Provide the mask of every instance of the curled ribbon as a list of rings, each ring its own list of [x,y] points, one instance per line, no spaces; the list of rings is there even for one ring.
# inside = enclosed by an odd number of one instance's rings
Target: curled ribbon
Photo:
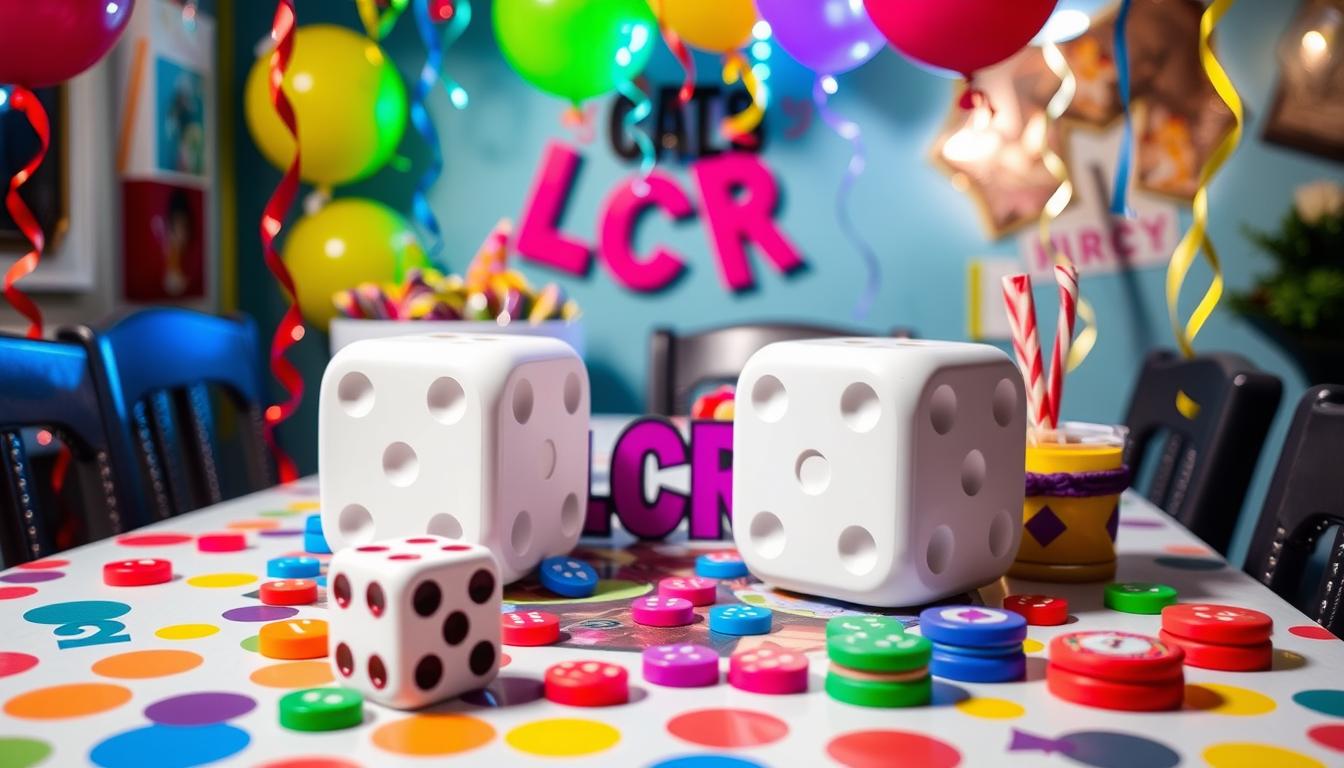
[[[866,152],[858,124],[841,116],[828,106],[827,80],[834,91],[834,80],[828,76],[818,75],[814,80],[812,90],[813,103],[819,116],[833,132],[850,143],[851,153],[846,170],[835,195],[835,211],[837,222],[843,234],[863,259],[866,272],[866,283],[854,309],[854,318],[859,319],[867,318],[881,283],[880,264],[872,247],[861,237],[850,216],[848,200],[857,178],[863,173],[866,163]]]
[[[412,92],[409,111],[412,123],[429,149],[429,167],[418,177],[412,196],[412,215],[426,236],[428,257],[437,263],[442,244],[441,228],[428,200],[428,193],[443,170],[443,157],[438,135],[425,101],[439,81],[442,66],[443,50],[429,13],[428,0],[414,0],[413,11],[415,24],[426,50],[426,58]]]
[[[696,72],[693,55],[678,34],[665,23],[662,8],[662,0],[653,0],[653,8],[662,38],[682,69],[684,74],[683,80],[678,92],[678,101],[680,106],[684,108],[694,96]]]
[[[1234,126],[1221,140],[1201,169],[1192,205],[1192,223],[1176,247],[1170,262],[1166,282],[1167,305],[1178,346],[1185,357],[1193,357],[1192,342],[1220,300],[1223,289],[1222,269],[1217,253],[1207,234],[1208,206],[1207,187],[1212,178],[1235,150],[1241,139],[1244,118],[1242,102],[1233,84],[1211,49],[1210,41],[1214,28],[1236,0],[1214,0],[1202,14],[1198,46],[1201,62],[1212,85],[1234,117]],[[1180,322],[1178,302],[1182,285],[1196,257],[1202,249],[1213,275],[1210,284],[1196,308],[1184,325]]]
[[[358,13],[367,35],[377,41],[381,41],[390,31],[407,5],[408,0],[386,0],[384,9],[380,11],[378,6],[384,4],[378,0],[356,0]]]
[[[1122,0],[1116,17],[1113,42],[1118,90],[1124,117],[1123,131],[1116,169],[1110,209],[1112,214],[1133,218],[1134,214],[1128,203],[1128,188],[1133,149],[1133,131],[1130,107],[1130,92],[1129,57],[1126,32],[1131,0]]]
[[[34,340],[43,336],[43,321],[41,311],[33,301],[17,287],[18,281],[35,271],[41,259],[45,245],[45,236],[39,223],[19,194],[19,190],[31,177],[44,160],[50,145],[50,128],[46,111],[37,97],[30,89],[15,85],[8,93],[8,107],[24,114],[39,140],[39,148],[23,167],[10,178],[6,198],[7,210],[17,226],[33,247],[6,271],[3,281],[3,294],[7,302],[30,322],[26,334]],[[0,96],[6,92],[0,88]]]
[[[725,83],[731,85],[740,80],[751,98],[751,104],[738,113],[724,118],[722,122],[722,132],[728,140],[740,145],[754,146],[756,141],[753,132],[764,118],[765,102],[765,91],[753,72],[747,59],[738,51],[725,54],[722,76]]]
[[[283,124],[294,138],[295,152],[293,160],[266,204],[260,223],[260,236],[266,265],[281,286],[288,306],[273,336],[269,355],[271,372],[286,391],[287,397],[283,402],[269,406],[264,413],[264,436],[275,458],[281,482],[290,482],[298,478],[297,469],[292,459],[280,448],[275,432],[279,425],[294,413],[303,397],[303,380],[297,369],[283,354],[305,335],[302,320],[295,298],[296,292],[293,278],[275,248],[274,241],[295,198],[298,189],[300,168],[300,151],[295,113],[282,88],[283,79],[292,57],[295,28],[295,12],[293,0],[277,0],[271,35],[275,43],[268,62],[268,86],[271,103]]]
[[[617,92],[632,103],[632,107],[622,118],[623,131],[635,142],[641,152],[640,175],[636,189],[643,189],[647,194],[647,180],[656,165],[656,152],[651,136],[638,128],[638,124],[652,114],[653,106],[649,96],[631,80],[620,80],[616,86]]]

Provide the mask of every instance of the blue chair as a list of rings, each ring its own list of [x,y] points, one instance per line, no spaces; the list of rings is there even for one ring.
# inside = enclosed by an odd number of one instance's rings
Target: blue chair
[[[153,308],[126,315],[99,332],[84,326],[62,332],[62,337],[78,340],[88,351],[118,421],[128,454],[135,457],[151,516],[159,520],[274,484],[262,432],[263,391],[256,325],[247,317],[225,318],[177,308]],[[230,465],[220,461],[223,433],[233,434],[240,460]],[[219,402],[230,407],[217,409],[211,393],[222,395]],[[237,482],[224,483],[224,474],[232,469],[229,479]]]
[[[135,516],[123,456],[117,453],[110,436],[115,425],[101,406],[97,385],[85,349],[75,344],[0,335],[0,511],[0,569],[44,557],[60,550],[124,531]],[[52,471],[42,471],[43,453],[51,460]]]

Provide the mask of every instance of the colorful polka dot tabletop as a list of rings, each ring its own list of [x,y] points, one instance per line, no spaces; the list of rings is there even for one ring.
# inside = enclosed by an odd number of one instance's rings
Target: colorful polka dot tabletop
[[[319,511],[312,478],[0,573],[0,655],[0,768],[79,765],[156,767],[215,764],[284,768],[345,768],[427,764],[427,758],[483,765],[536,764],[705,768],[836,764],[855,767],[902,765],[944,767],[1000,764],[1164,768],[1180,765],[1320,767],[1344,761],[1344,644],[1249,579],[1137,496],[1125,495],[1120,509],[1118,583],[1170,585],[1177,604],[1224,604],[1264,612],[1273,619],[1273,665],[1265,672],[1232,672],[1184,666],[1184,704],[1179,712],[1116,712],[1073,704],[1051,695],[1044,680],[1052,639],[1070,633],[1103,630],[1157,636],[1163,617],[1107,608],[1101,584],[1047,584],[1003,580],[955,602],[999,608],[1008,595],[1050,595],[1067,600],[1068,619],[1058,626],[1027,622],[1025,680],[987,684],[934,677],[929,704],[895,711],[841,703],[826,694],[828,619],[863,615],[853,607],[774,591],[748,576],[697,576],[697,556],[726,551],[724,542],[692,543],[676,536],[661,543],[586,542],[571,555],[596,573],[597,588],[562,597],[531,577],[504,589],[503,612],[559,620],[540,646],[514,631],[506,665],[487,688],[421,711],[398,711],[365,701],[362,722],[342,729],[296,732],[280,725],[281,698],[338,686],[330,658],[267,658],[262,628],[273,622],[321,622],[328,616],[327,555],[299,550],[306,517]],[[548,667],[583,660],[619,665],[628,673],[628,703],[594,707],[557,703],[543,689]],[[732,654],[767,660],[804,654],[809,663],[804,693],[765,693],[731,685],[727,673]],[[642,651],[655,646],[720,656],[722,673],[685,687],[645,678]],[[659,596],[659,582],[713,585],[694,600],[694,618],[665,627],[637,621],[631,603]],[[276,579],[274,563],[298,560],[319,572],[317,600],[291,606],[262,603],[261,586]],[[165,583],[119,587],[104,583],[103,566],[111,561],[171,560],[173,578]],[[772,618],[766,634],[727,634],[711,627],[710,608],[737,604]],[[246,536],[243,550],[202,552],[199,538],[224,532]],[[892,633],[920,634],[917,609],[882,612]]]

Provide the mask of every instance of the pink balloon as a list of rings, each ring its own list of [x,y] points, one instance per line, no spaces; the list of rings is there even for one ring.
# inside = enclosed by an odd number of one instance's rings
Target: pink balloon
[[[894,47],[904,55],[922,64],[954,71],[968,77],[975,71],[1002,61],[1026,46],[1047,21],[1058,0],[863,0],[872,20]]]
[[[0,0],[0,84],[15,84],[31,88],[44,87],[63,82],[88,69],[105,55],[122,33],[132,13],[134,0]]]

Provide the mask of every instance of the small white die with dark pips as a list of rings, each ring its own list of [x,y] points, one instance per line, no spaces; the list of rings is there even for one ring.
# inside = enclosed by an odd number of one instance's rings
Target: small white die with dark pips
[[[1026,410],[1022,377],[1013,362],[997,348],[979,344],[878,338],[835,338],[770,344],[752,356],[739,377],[734,425],[733,529],[737,547],[752,574],[776,587],[873,606],[914,606],[973,589],[999,578],[1014,560],[1020,539],[1024,485]]]
[[[489,549],[434,535],[384,540],[342,550],[332,557],[328,573],[329,636],[332,662],[338,682],[362,692],[369,699],[399,709],[419,708],[485,686],[496,676],[500,657],[501,580]]]

